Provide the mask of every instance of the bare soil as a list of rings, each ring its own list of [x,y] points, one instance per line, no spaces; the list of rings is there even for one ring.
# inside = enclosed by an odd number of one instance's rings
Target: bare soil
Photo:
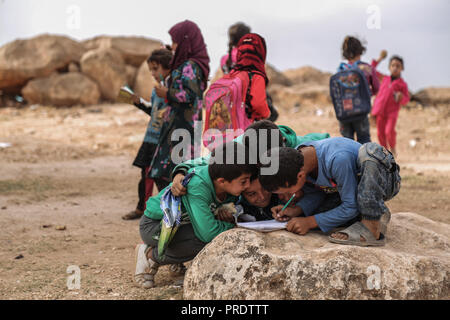
[[[171,276],[165,266],[158,273],[156,279],[157,288],[146,290],[134,287],[132,277],[135,245],[141,242],[138,229],[138,221],[122,221],[121,216],[135,208],[137,201],[137,186],[140,175],[140,170],[131,165],[142,140],[148,120],[144,113],[128,105],[97,105],[92,107],[54,108],[50,107],[0,108],[0,142],[9,142],[11,146],[0,150],[0,299],[182,299],[181,277]],[[449,107],[401,110],[398,126],[398,156],[403,182],[400,194],[388,203],[392,212],[412,211],[437,221],[450,223],[450,135]],[[301,109],[297,112],[282,110],[278,123],[290,126],[300,135],[312,132],[328,132],[333,136],[340,136],[331,106],[318,111],[313,108]],[[81,271],[81,289],[67,290],[67,267],[77,265]],[[376,142],[376,130],[372,128],[372,139]],[[416,140],[416,147],[411,147],[410,140]]]

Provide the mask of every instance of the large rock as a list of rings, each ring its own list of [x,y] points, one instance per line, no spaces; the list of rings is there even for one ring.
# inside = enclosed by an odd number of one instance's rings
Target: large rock
[[[86,49],[90,50],[102,48],[111,48],[120,52],[126,64],[132,65],[137,68],[148,58],[153,50],[161,48],[162,42],[148,38],[131,36],[127,37],[123,36],[116,37],[104,36],[99,36],[92,39],[86,40],[82,42]]]
[[[287,109],[291,108],[297,105],[304,106],[325,106],[331,104],[331,99],[329,93],[329,86],[311,84],[313,85],[296,85],[288,87],[278,85],[274,85],[269,88],[269,92],[271,95],[273,100],[276,105],[281,107]]]
[[[100,92],[96,83],[86,76],[80,73],[74,72],[62,74],[56,74],[46,78],[42,78],[31,80],[22,90],[23,97],[31,104],[39,104],[57,106],[89,105],[98,103],[100,96]]]
[[[311,84],[318,85],[329,86],[329,81],[332,73],[323,72],[317,69],[310,66],[305,66],[295,69],[290,69],[283,72],[283,75],[291,81],[293,85],[298,85]]]
[[[435,87],[425,88],[425,89],[421,90],[413,95],[411,100],[419,101],[421,103],[426,106],[429,105],[435,105],[433,106],[444,104],[450,104],[450,88],[446,87],[440,87],[442,88]]]
[[[82,72],[87,75],[97,83],[100,89],[103,98],[110,101],[115,101],[118,95],[120,88],[127,83],[127,76],[126,67],[122,57],[118,51],[113,49],[105,49],[101,48],[88,51],[82,57],[80,63]]]
[[[135,93],[143,98],[148,101],[150,100],[153,89],[157,83],[153,77],[148,67],[147,62],[143,62],[137,72],[133,89]]]
[[[5,45],[0,48],[0,89],[5,91],[12,90],[20,91],[20,89],[29,79],[48,76],[56,70],[65,68],[73,61],[79,61],[85,50],[83,45],[67,37],[46,34],[25,40],[16,40]]]
[[[221,234],[203,249],[194,260],[186,275],[184,283],[184,299],[381,299],[450,299],[450,257],[449,244],[450,225],[443,223],[435,222],[419,215],[411,213],[399,213],[393,215],[389,228],[386,247],[369,248],[331,244],[325,235],[317,233],[300,236],[284,231],[268,233],[260,233],[243,229],[234,229]]]
[[[268,78],[269,78],[269,86],[275,85],[275,84],[284,86],[288,86],[292,85],[292,84],[291,80],[287,78],[284,74],[279,71],[273,66],[267,63],[265,66],[266,73]]]

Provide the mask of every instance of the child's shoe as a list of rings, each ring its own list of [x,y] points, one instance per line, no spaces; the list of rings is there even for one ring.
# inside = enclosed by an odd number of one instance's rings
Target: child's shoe
[[[158,270],[159,264],[150,259],[147,258],[147,252],[152,248],[144,244],[140,244],[136,246],[135,253],[135,268],[134,281],[141,287],[147,289],[154,287],[154,277]]]

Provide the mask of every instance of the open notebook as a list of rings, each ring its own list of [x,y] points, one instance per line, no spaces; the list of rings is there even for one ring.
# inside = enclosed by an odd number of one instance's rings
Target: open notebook
[[[287,222],[280,222],[273,219],[273,220],[258,221],[250,222],[237,222],[237,226],[243,228],[249,229],[262,232],[268,232],[285,229],[287,224]]]

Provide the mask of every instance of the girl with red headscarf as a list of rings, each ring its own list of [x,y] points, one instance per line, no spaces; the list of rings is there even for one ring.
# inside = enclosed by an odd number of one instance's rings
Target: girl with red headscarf
[[[159,143],[153,159],[149,176],[151,178],[162,178],[168,181],[171,173],[176,164],[171,157],[172,150],[179,143],[187,143],[182,140],[172,141],[172,133],[177,129],[183,129],[190,134],[191,149],[186,152],[186,148],[181,148],[181,154],[177,153],[183,161],[199,156],[200,149],[194,151],[194,122],[202,120],[202,105],[203,93],[207,86],[209,74],[209,58],[201,31],[194,22],[186,20],[175,25],[169,30],[172,40],[172,48],[174,55],[170,64],[170,78],[167,87],[160,85],[155,88],[156,94],[166,99],[168,104],[167,110],[164,116],[164,124],[162,128]]]
[[[266,86],[269,81],[265,71],[266,49],[266,44],[264,38],[257,34],[253,33],[250,33],[243,36],[238,43],[237,48],[237,59],[236,64],[230,74],[230,76],[237,75],[249,86],[251,76],[251,85],[247,101],[249,109],[248,117],[253,120],[259,120],[268,118],[271,113],[267,103],[266,90]]]

